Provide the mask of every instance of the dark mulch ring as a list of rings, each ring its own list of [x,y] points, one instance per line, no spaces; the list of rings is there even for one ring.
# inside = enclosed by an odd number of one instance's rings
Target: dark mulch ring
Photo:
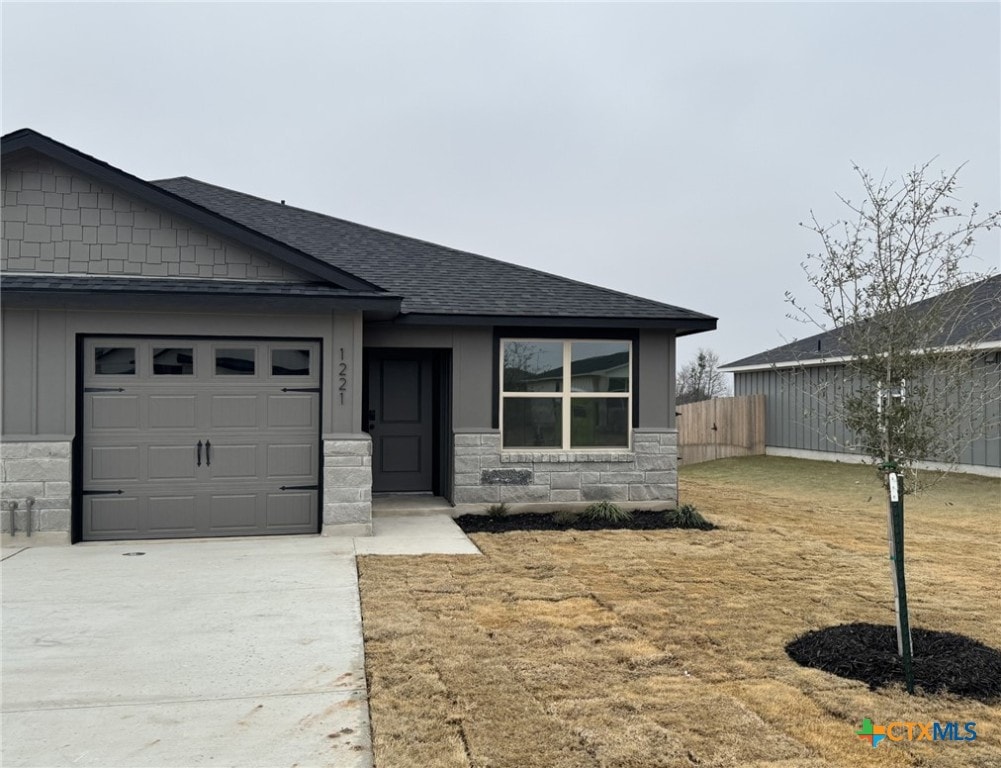
[[[790,642],[786,647],[787,654],[799,664],[867,683],[872,690],[891,684],[904,683],[903,663],[897,652],[896,630],[894,626],[857,623],[831,627],[809,632]],[[913,656],[912,666],[916,688],[930,694],[945,692],[990,703],[1001,699],[1001,652],[963,635],[946,632],[912,629]]]
[[[665,511],[635,511],[628,521],[614,521],[589,519],[582,515],[569,517],[558,513],[520,513],[495,516],[468,514],[456,517],[455,521],[465,533],[498,533],[516,531],[606,530],[611,529],[638,530],[656,530],[689,527],[681,525],[665,516],[674,510]],[[716,526],[707,522],[705,526],[698,526],[702,530],[714,530]]]

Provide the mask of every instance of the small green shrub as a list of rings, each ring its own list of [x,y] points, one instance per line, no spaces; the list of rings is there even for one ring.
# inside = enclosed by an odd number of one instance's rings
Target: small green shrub
[[[666,522],[673,527],[704,530],[711,530],[715,528],[713,524],[704,518],[692,504],[684,504],[674,510],[668,510],[664,512]]]
[[[601,501],[592,504],[585,508],[581,516],[587,520],[610,523],[622,523],[629,522],[633,516],[632,510],[623,510],[615,504],[609,501]]]
[[[553,514],[553,521],[560,525],[571,525],[577,521],[580,515],[577,512],[570,510],[559,510]]]
[[[490,505],[486,510],[487,515],[492,518],[501,518],[505,516],[509,513],[509,509],[506,504],[502,502],[503,503]]]

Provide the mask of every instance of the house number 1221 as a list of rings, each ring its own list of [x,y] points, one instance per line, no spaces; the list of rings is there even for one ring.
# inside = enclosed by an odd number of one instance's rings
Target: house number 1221
[[[340,404],[343,405],[345,401],[345,394],[347,387],[348,364],[344,360],[345,356],[345,352],[344,348],[340,348],[340,359],[338,371],[338,391]]]

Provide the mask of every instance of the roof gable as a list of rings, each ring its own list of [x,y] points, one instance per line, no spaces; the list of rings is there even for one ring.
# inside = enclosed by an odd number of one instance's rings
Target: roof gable
[[[3,213],[5,246],[0,253],[0,268],[5,273],[40,273],[72,275],[124,275],[155,278],[170,277],[314,284],[317,278],[263,252],[249,249],[189,220],[144,203],[134,197],[34,151],[24,151],[5,162],[0,170],[0,186],[4,193]]]
[[[373,290],[379,287],[258,231],[243,223],[232,221],[197,204],[29,129],[24,129],[5,135],[0,142],[5,167],[31,155],[40,155],[85,176],[124,192],[127,196],[155,209],[197,225],[217,234],[220,238],[234,242],[250,250],[259,252],[289,268],[288,273],[308,276],[313,280],[324,281],[348,290]],[[282,268],[273,263],[260,275],[266,279],[281,279]]]

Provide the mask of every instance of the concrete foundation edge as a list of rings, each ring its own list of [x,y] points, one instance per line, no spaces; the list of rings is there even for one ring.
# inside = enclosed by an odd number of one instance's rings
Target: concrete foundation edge
[[[867,457],[856,454],[766,446],[765,455],[810,460],[836,462],[851,464],[866,464],[872,461]],[[958,464],[950,465],[940,462],[919,461],[915,463],[915,467],[920,470],[968,474],[996,478],[1001,478],[1001,467],[994,467],[983,465]]]

